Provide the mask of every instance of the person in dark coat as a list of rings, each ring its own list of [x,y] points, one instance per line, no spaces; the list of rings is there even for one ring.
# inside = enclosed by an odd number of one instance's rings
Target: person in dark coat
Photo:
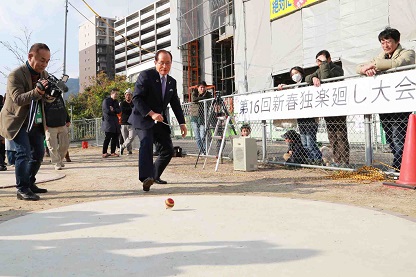
[[[110,96],[104,99],[102,105],[102,110],[103,114],[102,119],[102,126],[101,128],[104,133],[105,131],[105,137],[102,150],[102,157],[106,158],[110,156],[118,157],[119,156],[116,152],[115,154],[118,137],[120,133],[120,126],[118,120],[117,114],[121,112],[121,110],[117,98],[119,91],[118,89],[112,89]],[[107,153],[108,147],[111,140],[111,147],[110,145],[111,154]]]
[[[305,148],[303,146],[301,140],[301,136],[294,130],[290,130],[284,134],[282,136],[288,144],[288,151],[283,156],[286,161],[292,163],[296,163],[303,164],[307,163],[307,152]]]

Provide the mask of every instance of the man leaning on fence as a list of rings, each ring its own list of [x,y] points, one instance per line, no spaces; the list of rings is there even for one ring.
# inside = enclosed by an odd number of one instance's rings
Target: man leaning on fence
[[[328,136],[329,141],[333,151],[335,163],[333,166],[344,166],[349,164],[350,149],[349,147],[347,127],[346,120],[346,116],[333,116],[325,118]],[[326,50],[321,50],[316,56],[316,61],[318,68],[315,72],[305,77],[305,81],[318,87],[322,84],[319,80],[343,76],[344,73],[342,68],[331,61],[330,53]]]
[[[398,30],[388,27],[379,34],[378,39],[383,50],[379,55],[366,64],[362,64],[357,67],[357,73],[369,76],[373,76],[381,71],[387,70],[396,67],[415,64],[415,54],[414,50],[404,49],[400,43],[400,33]],[[395,168],[392,170],[400,170],[406,132],[410,112],[400,112],[396,113],[379,114],[383,129],[386,135],[386,140],[390,147],[394,156],[392,166]]]

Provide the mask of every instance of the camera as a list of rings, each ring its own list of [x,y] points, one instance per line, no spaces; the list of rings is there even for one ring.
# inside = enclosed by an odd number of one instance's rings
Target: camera
[[[48,82],[47,88],[44,87],[42,83],[38,81],[36,85],[40,90],[45,91],[45,94],[51,97],[56,97],[54,98],[61,96],[63,92],[64,93],[68,91],[68,87],[64,83],[68,80],[69,76],[64,74],[62,78],[60,80],[53,75],[51,74],[46,78],[47,79],[43,78],[39,80],[47,80]]]

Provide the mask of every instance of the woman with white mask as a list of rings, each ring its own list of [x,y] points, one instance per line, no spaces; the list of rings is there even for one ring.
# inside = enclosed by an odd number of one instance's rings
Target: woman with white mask
[[[323,165],[322,154],[317,145],[317,138],[318,124],[314,118],[301,118],[297,119],[297,123],[300,135],[302,144],[308,153],[307,154],[308,159],[310,164]],[[296,66],[289,71],[290,76],[295,84],[299,84],[304,82],[305,73],[302,67]],[[285,84],[281,84],[278,86],[278,90],[284,89]]]

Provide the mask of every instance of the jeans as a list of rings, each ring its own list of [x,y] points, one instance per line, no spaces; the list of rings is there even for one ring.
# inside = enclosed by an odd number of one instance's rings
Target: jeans
[[[411,113],[396,113],[394,114],[380,114],[380,118],[382,125],[384,131],[386,136],[386,142],[388,143],[393,154],[393,161],[392,166],[400,170],[402,157],[403,153],[407,127],[408,123],[408,118]]]
[[[204,125],[198,122],[192,121],[191,124],[192,129],[194,134],[197,145],[199,149],[200,153],[206,154],[205,147],[205,134],[206,134]]]
[[[317,137],[316,137],[318,129],[318,125],[313,118],[312,120],[306,119],[298,119],[298,124],[301,140],[301,142],[303,146],[306,150],[308,159],[314,161],[318,161],[322,159],[322,154],[319,149],[317,145]]]
[[[6,150],[6,154],[9,166],[10,165],[15,165],[15,159],[16,151]]]
[[[16,185],[17,189],[23,192],[27,191],[31,186],[35,184],[36,179],[36,175],[41,165],[43,159],[44,153],[44,134],[42,126],[34,126],[28,134],[24,125],[17,134],[13,140],[16,146],[15,174],[16,180]]]

